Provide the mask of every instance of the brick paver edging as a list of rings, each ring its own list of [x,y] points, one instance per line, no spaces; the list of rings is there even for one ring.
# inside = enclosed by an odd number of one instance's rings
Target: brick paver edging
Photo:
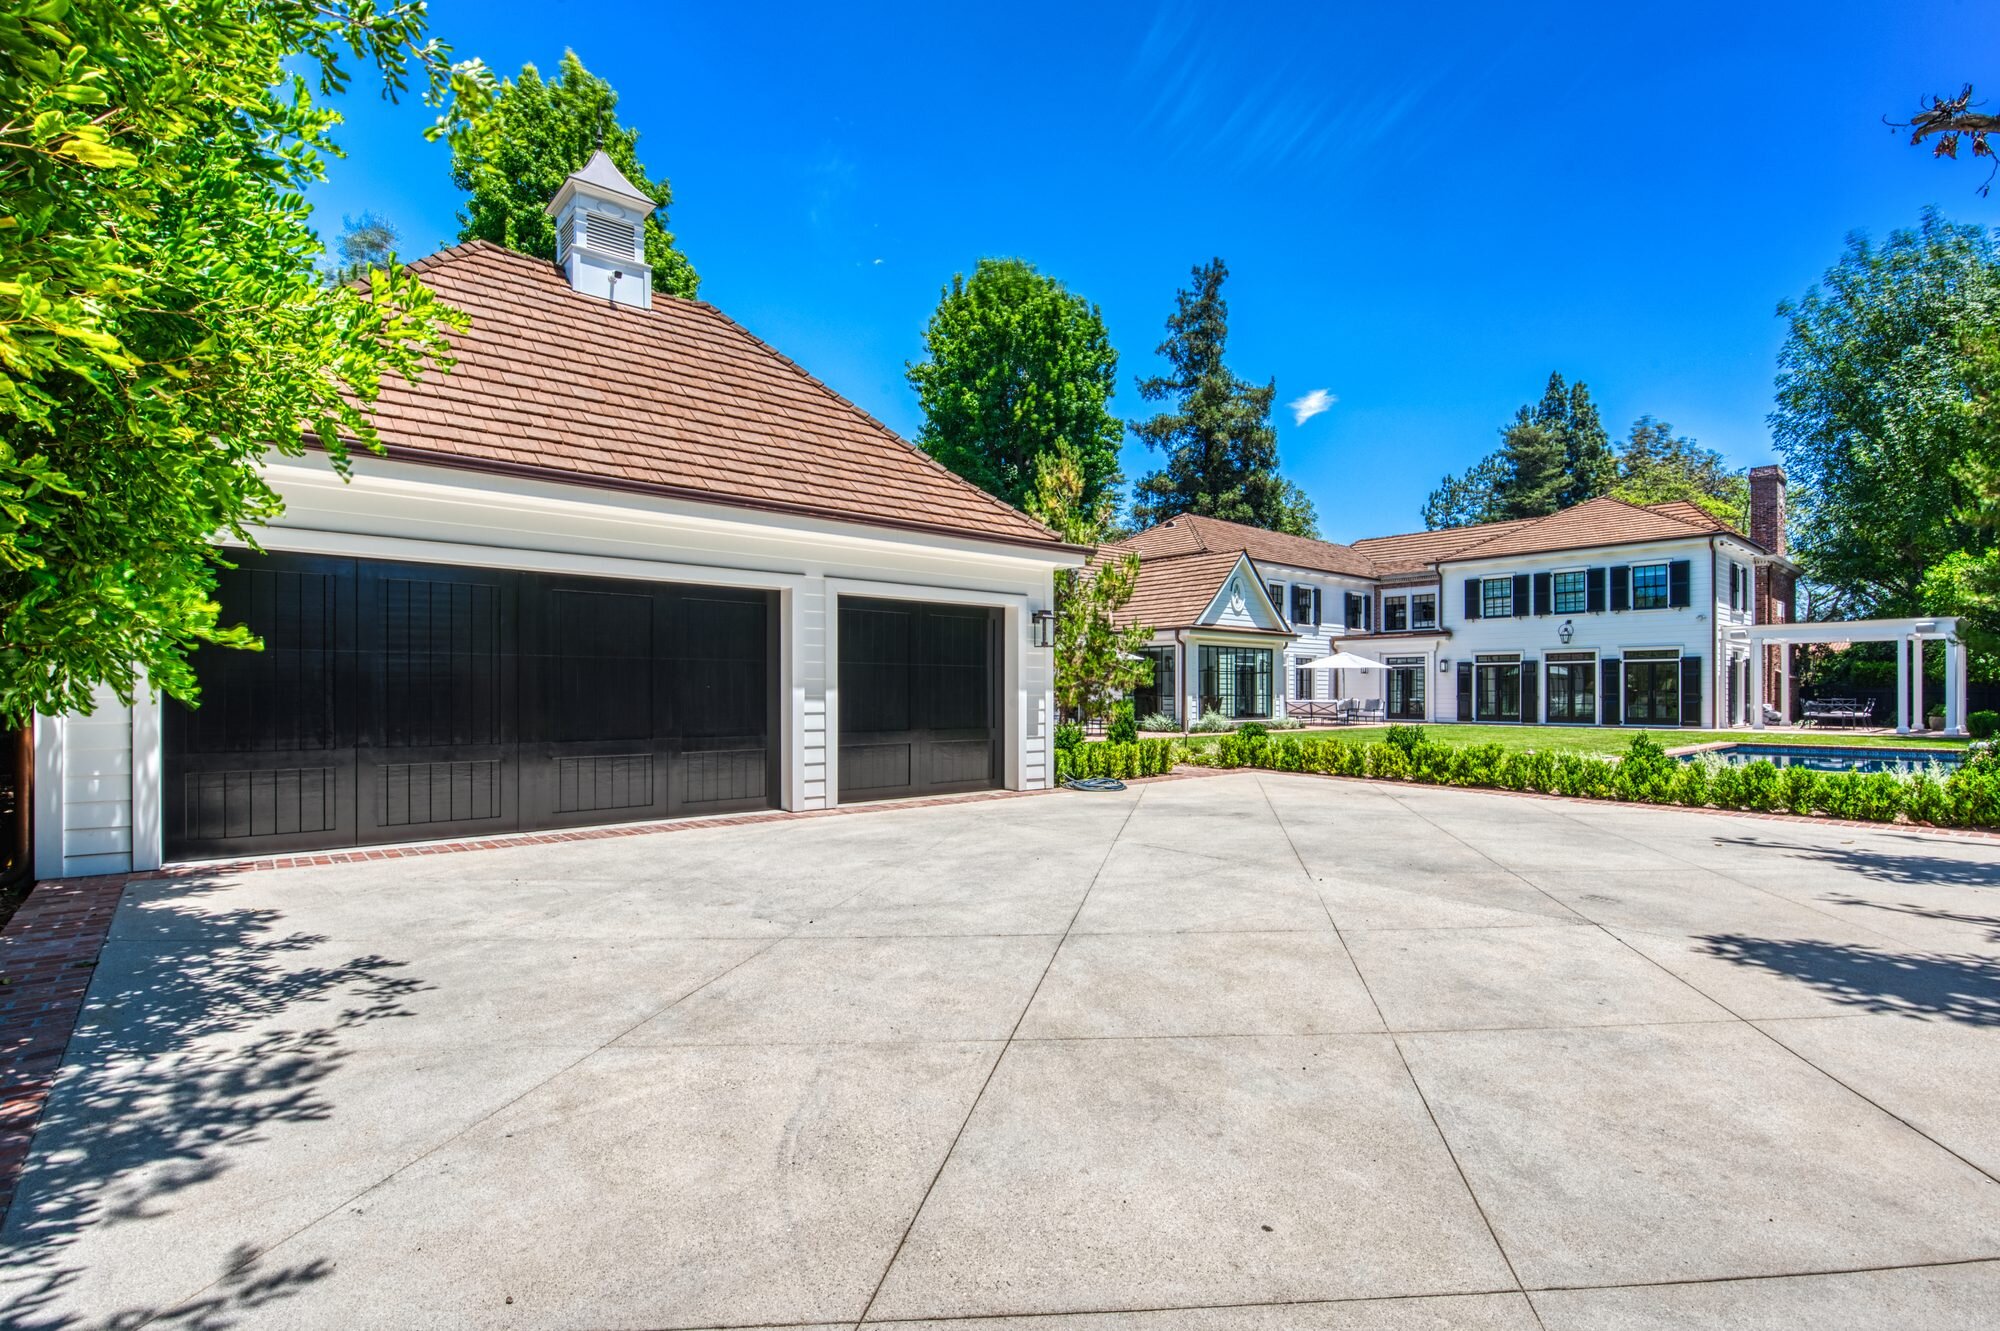
[[[126,885],[133,881],[377,861],[486,849],[648,835],[699,829],[972,803],[1055,793],[1040,790],[988,792],[873,803],[802,812],[777,811],[503,836],[475,840],[374,848],[233,862],[172,866],[154,871],[42,881],[35,886],[0,934],[0,1221],[4,1221],[31,1148],[33,1135],[80,1012],[96,963]],[[1205,769],[1187,769],[1130,783],[1145,784],[1218,774]]]
[[[49,881],[36,886],[0,933],[0,1221],[4,1219],[29,1152],[33,1133],[62,1059],[126,881],[122,876]]]

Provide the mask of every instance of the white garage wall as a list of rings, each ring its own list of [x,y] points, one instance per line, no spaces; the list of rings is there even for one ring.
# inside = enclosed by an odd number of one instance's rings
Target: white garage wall
[[[1048,718],[1053,714],[1051,653],[1029,646],[1029,617],[1051,604],[1053,570],[1081,563],[1081,554],[659,499],[642,495],[369,458],[357,459],[352,481],[344,482],[318,458],[273,460],[267,472],[288,506],[283,518],[259,536],[269,550],[767,588],[781,595],[785,640],[780,654],[787,713],[782,741],[783,805],[794,810],[828,807],[836,798],[831,756],[835,691],[828,664],[837,589],[994,605],[1006,610],[1007,640],[1001,668],[1010,690],[1005,745],[1007,785],[1037,789],[1047,781]],[[158,740],[160,704],[146,701],[128,710],[111,699],[89,717],[37,719],[37,873],[45,877],[154,867],[161,855]]]

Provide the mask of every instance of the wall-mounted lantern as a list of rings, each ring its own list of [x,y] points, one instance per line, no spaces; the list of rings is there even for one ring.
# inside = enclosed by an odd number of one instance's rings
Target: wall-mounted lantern
[[[1054,646],[1056,618],[1055,611],[1048,609],[1035,611],[1031,618],[1033,646],[1037,648],[1049,648]]]
[[[1558,630],[1558,636],[1561,642],[1566,645],[1570,643],[1574,635],[1573,621],[1565,620]]]
[[[1440,673],[1448,673],[1450,669],[1451,663],[1449,659],[1440,657],[1438,661],[1438,669]]]

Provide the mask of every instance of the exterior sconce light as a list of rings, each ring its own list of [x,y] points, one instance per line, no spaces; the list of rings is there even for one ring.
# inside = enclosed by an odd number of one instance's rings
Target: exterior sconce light
[[[1037,648],[1052,648],[1054,643],[1056,616],[1053,610],[1043,609],[1035,612],[1031,617],[1033,646]]]
[[[1440,673],[1448,673],[1450,668],[1451,663],[1449,659],[1440,657],[1438,661],[1438,669]]]
[[[1566,645],[1570,643],[1574,635],[1573,621],[1565,620],[1558,630],[1558,636],[1561,642]]]

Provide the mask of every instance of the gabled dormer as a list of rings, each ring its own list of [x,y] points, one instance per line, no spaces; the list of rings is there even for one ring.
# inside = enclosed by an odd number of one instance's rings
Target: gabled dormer
[[[645,222],[657,205],[626,178],[602,149],[597,149],[582,169],[570,174],[546,210],[556,221],[557,260],[575,291],[640,308],[651,308],[651,269],[645,259]]]

